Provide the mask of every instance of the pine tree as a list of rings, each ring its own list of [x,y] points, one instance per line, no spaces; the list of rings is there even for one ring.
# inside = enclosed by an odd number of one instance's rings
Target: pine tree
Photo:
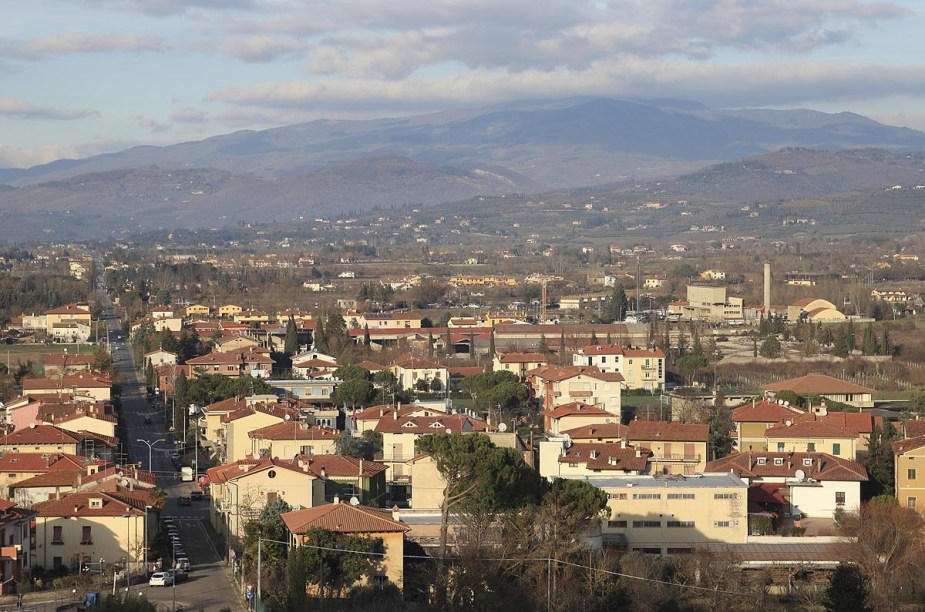
[[[434,339],[433,335],[430,331],[428,334],[428,339],[427,354],[429,359],[433,359],[434,349]],[[368,333],[368,326],[367,331]]]
[[[888,356],[892,356],[894,353],[894,347],[888,331],[887,329],[883,329],[882,338],[880,343],[878,347],[879,349],[879,354]]]
[[[856,343],[855,332],[855,328],[853,320],[849,320],[846,328],[845,335],[845,341],[847,349],[849,354],[854,351]]]
[[[452,356],[454,353],[454,348],[449,327],[446,327],[445,335],[444,339],[445,351],[448,356]]]
[[[320,316],[317,321],[317,325],[315,330],[313,342],[315,351],[326,353],[328,352],[328,345],[324,330],[322,318]]]
[[[284,349],[285,354],[290,357],[298,353],[299,346],[298,339],[298,334],[295,322],[293,316],[290,315],[287,322],[285,334]]]
[[[489,344],[489,357],[493,359],[495,356],[496,350],[494,329],[492,329],[490,333]]]
[[[698,327],[694,321],[690,321],[691,339],[691,354],[697,356],[703,356],[703,348],[700,337]]]
[[[862,355],[874,355],[879,354],[879,349],[876,337],[875,336],[872,323],[868,323],[865,327],[862,345]]]
[[[363,344],[368,347],[371,343],[371,338],[370,336],[368,322],[364,326]]]
[[[596,335],[596,334],[592,329],[592,333],[590,339],[590,345],[598,345],[599,341]]]
[[[565,344],[564,327],[560,332],[559,349],[560,365],[565,365],[565,354],[566,356]]]
[[[611,323],[624,320],[627,309],[628,301],[623,286],[619,284],[614,287],[612,296],[602,314],[602,321],[606,323]]]

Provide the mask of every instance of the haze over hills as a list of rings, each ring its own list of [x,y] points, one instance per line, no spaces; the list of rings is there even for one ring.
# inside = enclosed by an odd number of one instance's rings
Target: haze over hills
[[[0,219],[14,219],[23,228],[43,232],[51,239],[95,237],[116,231],[225,225],[241,221],[288,220],[412,204],[426,205],[508,193],[533,193],[570,188],[607,185],[730,201],[796,197],[922,181],[923,157],[912,152],[925,150],[925,132],[887,126],[851,113],[829,114],[804,110],[713,110],[696,103],[676,100],[628,101],[597,98],[517,102],[481,109],[366,121],[319,121],[261,131],[245,131],[164,147],[146,146],[80,160],[63,160],[27,169],[0,170],[0,194]],[[678,180],[647,183],[648,178],[678,176]],[[838,152],[863,147],[877,150]]]

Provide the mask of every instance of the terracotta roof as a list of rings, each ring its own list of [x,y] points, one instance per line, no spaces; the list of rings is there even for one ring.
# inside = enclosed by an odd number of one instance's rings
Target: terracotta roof
[[[381,364],[369,360],[365,360],[355,364],[358,367],[365,369],[373,373],[386,370],[388,368]]]
[[[549,365],[535,368],[527,372],[528,376],[540,378],[552,382],[556,382],[572,378],[581,374],[600,374],[600,370],[594,366],[561,366]],[[621,376],[620,380],[623,380]]]
[[[558,459],[559,463],[585,463],[588,470],[601,471],[644,471],[651,451],[644,449],[638,449],[640,454],[637,458],[637,449],[631,446],[622,449],[621,444],[607,443],[573,443]]]
[[[788,390],[801,395],[854,394],[867,394],[874,393],[873,389],[838,379],[830,376],[819,374],[810,374],[762,386],[763,390],[778,392]]]
[[[894,454],[900,454],[925,446],[925,436],[917,436],[919,437],[909,438],[902,440],[895,441],[891,445]]]
[[[79,355],[62,353],[49,353],[42,356],[42,363],[46,366],[64,366],[65,362],[69,365],[73,366],[80,365],[91,365],[95,362],[96,356],[92,353],[88,353]]]
[[[313,528],[322,528],[337,533],[404,533],[412,529],[402,522],[394,520],[390,511],[360,505],[355,506],[345,503],[327,504],[316,507],[288,512],[280,515],[290,532],[296,534],[304,533]]]
[[[37,444],[75,444],[79,442],[79,438],[77,434],[51,425],[36,425],[18,430],[3,437],[2,441],[5,446]]]
[[[803,415],[803,411],[797,409],[792,407],[786,407],[775,402],[765,400],[758,402],[738,407],[732,411],[732,422],[739,422],[768,423],[776,423],[789,418],[792,419],[799,415]]]
[[[408,358],[392,363],[390,367],[399,367],[405,369],[446,369],[446,366],[443,365],[436,362],[425,359],[414,359]]]
[[[709,434],[709,424],[690,424],[675,422],[633,420],[628,426],[628,432],[629,440],[636,442],[645,441],[694,442],[707,442]]]
[[[315,476],[307,472],[299,466],[290,461],[278,458],[262,459],[247,458],[229,464],[225,464],[208,469],[206,473],[210,481],[214,483],[222,483],[237,479],[243,476],[272,468],[279,468],[303,474],[309,477]]]
[[[246,406],[246,400],[242,397],[234,397],[223,400],[208,405],[203,409],[211,413],[218,413],[223,412],[227,413],[234,412],[243,408]]]
[[[185,364],[194,366],[249,363],[273,364],[273,360],[260,351],[251,351],[247,349],[244,349],[221,353],[214,352],[202,356],[187,360]]]
[[[21,472],[34,473],[46,472],[52,469],[64,471],[86,471],[85,465],[88,460],[87,458],[65,453],[19,453],[9,452],[0,457],[0,473],[17,473]]]
[[[882,426],[882,417],[876,417],[868,413],[848,412],[829,412],[824,415],[820,415],[810,412],[791,419],[795,422],[811,421],[820,422],[835,428],[840,429],[853,434],[858,437],[862,434],[870,434],[873,430],[874,426]]]
[[[925,419],[908,419],[903,424],[903,430],[906,438],[913,438],[921,436],[925,436]]]
[[[75,388],[110,388],[112,385],[112,381],[104,376],[95,374],[88,372],[81,372],[62,377],[46,378],[22,378],[22,384],[24,393],[29,391],[38,390],[49,390]]]
[[[329,369],[333,370],[339,367],[337,363],[315,358],[292,364],[292,367],[299,368]]]
[[[147,491],[136,491],[131,494],[125,492],[113,493],[98,491],[92,492],[76,492],[66,494],[60,498],[37,503],[32,506],[40,516],[81,517],[107,517],[122,516],[126,514],[140,516],[145,515],[145,505],[153,505],[153,499]],[[102,499],[102,505],[98,508],[91,507],[91,499]]]
[[[709,462],[705,468],[705,472],[732,472],[743,478],[794,477],[797,470],[802,470],[806,477],[821,481],[868,481],[868,475],[865,468],[857,462],[820,452],[782,452],[755,451],[746,453],[739,453]],[[781,460],[780,465],[775,464],[775,459]],[[759,463],[763,459],[763,464]]]
[[[335,440],[342,437],[340,432],[332,428],[320,426],[305,426],[297,421],[277,423],[247,432],[250,438],[272,440]]]
[[[400,417],[407,416],[419,411],[423,411],[431,413],[434,415],[443,414],[442,411],[413,404],[407,405],[379,405],[356,411],[353,416],[353,420],[376,420],[387,417],[391,418],[393,411],[397,411]]]
[[[259,412],[276,417],[282,420],[287,414],[294,421],[298,421],[300,415],[297,408],[286,403],[257,403],[247,406],[245,406],[235,411],[223,415],[220,420],[224,423],[229,423],[252,415]]]
[[[374,431],[385,433],[397,433],[424,434],[445,433],[448,429],[453,433],[462,433],[481,432],[486,430],[486,423],[481,420],[458,414],[426,417],[401,417],[397,419],[389,418],[380,419]]]
[[[485,368],[477,366],[448,366],[447,368],[449,377],[452,378],[465,378],[464,377],[485,372]]]
[[[792,425],[780,424],[767,428],[765,432],[765,437],[769,438],[846,438],[853,439],[857,437],[854,433],[817,421],[803,421],[801,422],[793,422]]]
[[[360,476],[368,478],[374,476],[387,470],[387,466],[375,461],[363,460],[354,457],[332,454],[334,455],[298,455],[293,459],[292,463],[304,468],[310,473],[318,477],[322,477],[322,468],[324,472],[324,477],[331,478],[347,478]]]
[[[652,358],[664,358],[665,356],[664,352],[660,349],[627,349],[623,352],[626,357],[639,358],[651,357]]]
[[[612,414],[603,409],[596,406],[577,401],[558,406],[549,410],[543,411],[545,415],[552,419],[562,418],[568,416],[582,415],[597,416],[613,416]]]
[[[599,423],[591,425],[585,425],[561,432],[563,434],[567,434],[574,440],[583,440],[614,439],[621,438],[628,434],[628,427],[623,425],[618,422],[612,423]]]
[[[60,307],[45,311],[46,315],[50,314],[57,315],[69,315],[74,316],[79,315],[86,316],[90,316],[91,312],[88,310],[80,308],[74,304]]]

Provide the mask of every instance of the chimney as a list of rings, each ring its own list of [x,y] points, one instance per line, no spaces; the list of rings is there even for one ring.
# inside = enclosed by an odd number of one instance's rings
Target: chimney
[[[358,476],[362,477],[363,473],[363,460],[361,457],[359,460],[359,467]]]
[[[392,516],[393,520],[398,521],[400,521],[400,510],[398,506],[394,505],[391,510],[392,510]]]
[[[398,410],[394,410],[393,413],[393,420],[397,421],[398,419]]]
[[[766,318],[770,316],[771,302],[771,266],[770,262],[764,262],[764,314]]]
[[[79,507],[76,503],[73,508],[74,513],[76,514],[79,510]]]
[[[338,504],[340,503],[340,499],[338,495],[335,495],[333,499],[333,504]]]
[[[382,406],[380,406],[379,410],[379,414],[380,418],[384,416],[384,411]]]
[[[641,458],[642,456],[641,448],[637,447],[635,450],[635,457],[637,458]]]
[[[322,479],[326,479],[327,477],[326,469],[323,465],[320,470],[320,476]]]

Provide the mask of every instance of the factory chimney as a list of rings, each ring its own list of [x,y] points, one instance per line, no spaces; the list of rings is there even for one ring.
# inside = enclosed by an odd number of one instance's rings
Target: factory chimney
[[[765,319],[770,316],[771,308],[771,266],[770,262],[764,262],[764,298],[763,302]]]

